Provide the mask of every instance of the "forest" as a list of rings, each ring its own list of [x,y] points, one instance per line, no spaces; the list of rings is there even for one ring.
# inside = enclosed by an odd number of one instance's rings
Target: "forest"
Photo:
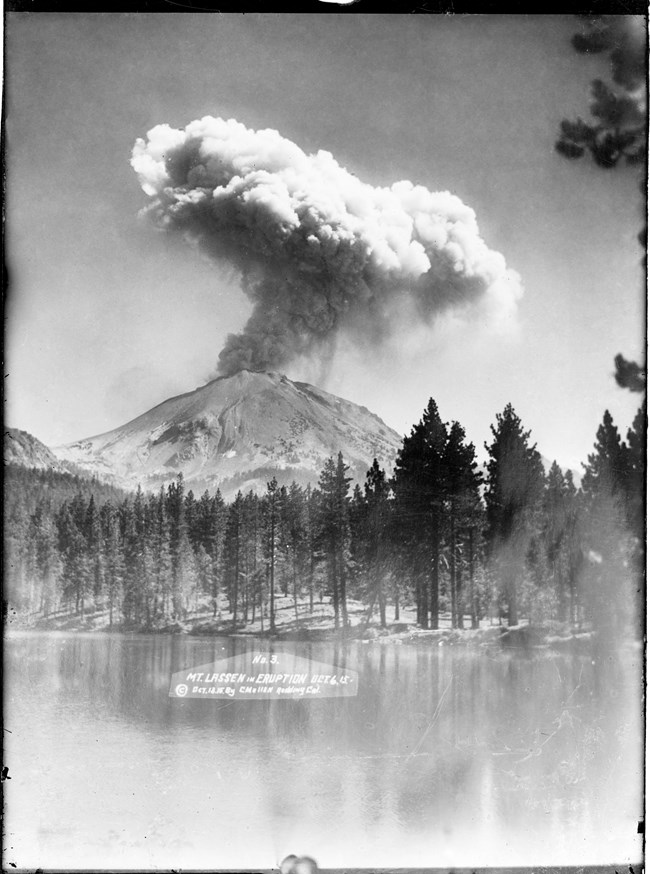
[[[102,612],[110,629],[163,630],[198,614],[210,617],[225,630],[242,630],[256,619],[265,634],[276,632],[278,598],[290,599],[297,624],[308,624],[317,604],[330,603],[335,629],[351,631],[350,602],[363,605],[365,620],[383,628],[400,621],[400,611],[412,608],[419,628],[478,628],[486,618],[508,624],[557,622],[572,630],[595,629],[607,635],[642,634],[645,554],[645,404],[623,440],[609,413],[605,412],[579,486],[554,461],[546,474],[539,452],[510,404],[496,418],[484,468],[479,468],[474,447],[459,422],[444,423],[433,399],[405,439],[390,476],[374,461],[363,485],[352,486],[344,456],[327,458],[315,487],[280,487],[273,477],[262,495],[240,492],[227,504],[219,492],[194,495],[181,476],[158,493],[128,493],[100,482],[64,473],[7,466],[5,472],[5,606],[28,624],[60,614],[82,617]]]

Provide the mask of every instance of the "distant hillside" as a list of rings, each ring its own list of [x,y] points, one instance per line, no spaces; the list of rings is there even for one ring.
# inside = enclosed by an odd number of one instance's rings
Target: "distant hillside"
[[[62,471],[64,467],[51,450],[39,440],[28,432],[12,428],[5,428],[4,435],[4,463],[44,470],[48,469]]]
[[[131,493],[90,476],[50,469],[42,469],[13,464],[8,464],[4,470],[4,495],[5,521],[9,521],[12,509],[19,505],[22,511],[30,514],[34,512],[38,504],[45,502],[51,510],[56,510],[63,502],[72,500],[76,495],[81,494],[88,500],[92,494],[98,505],[109,501],[116,505],[125,500]]]

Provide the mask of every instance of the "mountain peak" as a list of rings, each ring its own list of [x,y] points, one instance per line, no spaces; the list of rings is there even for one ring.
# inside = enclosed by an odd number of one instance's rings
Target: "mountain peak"
[[[196,490],[220,488],[226,499],[240,490],[263,491],[274,474],[282,486],[295,482],[316,485],[325,460],[341,451],[355,481],[362,482],[375,456],[383,467],[391,470],[402,438],[369,410],[306,383],[295,382],[279,372],[242,370],[230,376],[219,377],[190,392],[173,397],[114,430],[54,449],[58,457],[124,487],[156,488],[171,481],[182,471],[186,484]]]

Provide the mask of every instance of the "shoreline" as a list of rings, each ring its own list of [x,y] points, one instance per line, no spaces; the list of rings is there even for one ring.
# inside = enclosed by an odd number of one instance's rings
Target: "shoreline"
[[[387,621],[385,628],[381,627],[378,617],[367,617],[367,610],[350,605],[350,625],[344,628],[335,628],[333,616],[325,609],[318,615],[294,619],[279,615],[274,633],[259,627],[259,622],[233,625],[232,619],[216,618],[197,615],[184,620],[155,627],[121,623],[109,624],[107,611],[94,611],[83,616],[67,613],[52,614],[48,617],[24,617],[9,609],[5,615],[5,632],[128,634],[159,635],[168,634],[198,637],[227,637],[275,642],[338,643],[355,642],[382,645],[446,646],[468,648],[499,648],[523,651],[544,650],[581,652],[591,648],[598,635],[588,628],[577,630],[557,622],[530,623],[526,622],[511,626],[496,623],[492,620],[482,620],[478,629],[472,627],[468,616],[464,629],[452,628],[450,614],[441,614],[439,629],[418,628],[407,607],[402,621]]]

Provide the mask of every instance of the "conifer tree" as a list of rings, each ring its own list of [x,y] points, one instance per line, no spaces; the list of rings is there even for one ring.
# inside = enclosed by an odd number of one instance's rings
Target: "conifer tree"
[[[259,599],[257,574],[260,540],[259,498],[251,489],[244,499],[242,510],[242,545],[241,578],[243,585],[243,614],[244,622],[248,621],[249,608],[254,616],[256,603]]]
[[[364,493],[358,483],[354,486],[349,503],[350,551],[350,578],[351,586],[349,592],[369,606],[368,621],[375,606],[374,602],[370,608],[372,600],[371,592],[374,584],[368,568],[369,535],[368,524],[368,510]]]
[[[350,542],[348,495],[351,478],[347,476],[350,467],[344,463],[343,454],[339,452],[337,458],[335,486],[336,490],[337,532],[337,550],[338,572],[341,600],[341,613],[343,626],[347,627],[349,623],[347,604],[347,589]]]
[[[201,584],[205,594],[210,596],[213,618],[216,618],[218,609],[219,582],[222,559],[221,553],[223,544],[225,524],[225,505],[219,489],[212,498],[206,489],[192,511],[192,523],[188,525],[188,534],[195,551],[203,550],[210,560],[208,564],[201,558]]]
[[[443,465],[445,480],[441,487],[445,497],[446,523],[449,546],[449,563],[452,627],[463,628],[464,602],[462,587],[463,552],[462,547],[464,533],[471,527],[475,527],[480,510],[480,500],[479,489],[481,477],[477,469],[474,445],[465,441],[465,429],[457,422],[453,422],[449,428],[447,441],[444,452]]]
[[[316,491],[312,490],[311,485],[308,485],[305,491],[304,506],[304,542],[305,552],[307,585],[309,594],[309,607],[310,615],[313,615],[314,609],[314,595],[315,573],[317,541],[316,527],[317,503],[317,496]]]
[[[629,567],[631,545],[627,520],[628,448],[622,441],[609,411],[605,411],[602,422],[597,431],[594,452],[588,456],[581,485],[585,510],[585,546],[589,559],[587,579],[590,595],[584,606],[591,621],[601,634],[603,640],[619,632],[632,607],[631,581]]]
[[[58,599],[58,589],[62,571],[62,563],[59,556],[56,530],[51,516],[44,504],[40,503],[32,518],[32,534],[35,560],[33,564],[39,592],[38,608],[45,618],[48,617]]]
[[[200,593],[211,594],[213,576],[212,559],[205,549],[203,545],[198,545],[194,551],[195,568],[197,581],[195,610],[199,609],[198,597]]]
[[[577,510],[576,501],[576,491],[571,474],[565,475],[555,460],[549,469],[542,504],[542,516],[541,537],[551,585],[557,599],[559,611],[559,618],[563,621],[573,620],[575,601],[571,571],[571,559],[574,543]]]
[[[295,616],[298,620],[298,601],[307,567],[305,540],[305,501],[303,491],[294,480],[288,490],[287,495],[285,521],[287,560],[287,575],[290,581],[291,585]]]
[[[279,493],[277,480],[275,476],[267,484],[267,489],[265,505],[265,553],[267,564],[267,570],[269,594],[269,633],[274,634],[276,630],[275,619],[275,579],[277,552],[277,532],[279,509]]]
[[[123,551],[121,547],[121,537],[119,515],[117,510],[112,503],[108,502],[102,506],[100,513],[102,520],[104,561],[105,571],[105,595],[109,613],[109,627],[113,627],[115,613],[121,609],[119,598],[124,586],[125,568]]]
[[[225,576],[233,628],[237,625],[241,573],[242,569],[242,535],[243,495],[239,490],[235,499],[228,509],[225,535],[224,550]]]
[[[130,625],[137,624],[140,618],[140,592],[142,580],[141,575],[141,553],[142,545],[138,530],[138,526],[133,502],[126,500],[121,504],[120,511],[125,572],[123,582],[122,612],[125,622]]]
[[[190,568],[189,554],[187,550],[188,528],[185,513],[185,489],[183,473],[179,473],[176,481],[168,486],[165,506],[166,514],[169,520],[170,542],[170,549],[172,561],[172,610],[174,619],[182,618],[187,600],[188,588],[192,583],[184,578],[184,571]]]
[[[207,537],[204,545],[212,561],[212,573],[211,594],[213,609],[213,618],[217,615],[220,582],[222,562],[223,544],[225,533],[225,524],[226,518],[225,503],[218,488],[210,503],[209,523]]]
[[[198,587],[199,579],[196,568],[195,555],[190,543],[187,531],[182,529],[176,548],[176,554],[174,578],[174,618],[185,619],[192,606],[196,609],[198,605]]]
[[[639,551],[642,551],[644,538],[646,477],[647,469],[647,414],[645,401],[637,412],[632,425],[627,432],[627,445],[625,475],[626,509],[626,515],[632,533],[638,542]]]
[[[364,564],[370,583],[369,600],[370,612],[375,602],[379,608],[381,628],[386,628],[386,616],[389,552],[390,509],[389,496],[390,489],[384,470],[380,468],[376,457],[366,475],[363,498],[365,506],[365,537]]]
[[[276,555],[275,560],[275,580],[284,597],[288,597],[289,575],[288,571],[289,561],[289,531],[288,533],[290,511],[287,488],[283,485],[278,488],[277,499],[277,522],[275,532]]]
[[[65,502],[59,510],[56,521],[59,545],[59,551],[63,564],[63,595],[69,606],[73,601],[75,614],[83,614],[88,586],[88,565],[85,539],[74,518],[81,520],[82,526],[85,513],[84,501],[79,497],[69,504]]]
[[[104,585],[104,563],[100,518],[95,504],[94,495],[91,494],[86,513],[85,527],[89,564],[90,582],[94,604],[99,605],[101,601]]]
[[[499,577],[507,609],[509,625],[518,625],[518,590],[525,574],[526,558],[535,528],[538,510],[544,487],[544,472],[540,456],[535,445],[529,445],[530,432],[525,431],[511,404],[507,404],[503,413],[497,415],[497,424],[491,427],[493,438],[491,444],[485,446],[489,456],[486,494],[487,538],[489,553],[493,569]]]
[[[172,595],[174,586],[174,574],[171,547],[170,523],[166,510],[166,503],[164,491],[162,487],[152,507],[152,533],[153,543],[155,584],[154,589],[154,602],[152,613],[155,622],[167,623],[172,619],[173,615]]]
[[[441,420],[436,403],[431,398],[421,420],[404,440],[396,462],[393,483],[395,498],[396,521],[405,559],[409,561],[416,580],[416,600],[417,622],[423,627],[439,628],[440,567],[444,514],[444,495],[447,479],[445,453],[448,436],[447,427]]]
[[[645,400],[627,433],[626,484],[626,515],[630,538],[630,562],[635,592],[635,614],[641,625],[639,632],[643,633],[643,623],[645,599],[646,537],[646,519],[645,515],[646,501],[647,466],[647,416]]]
[[[331,456],[326,461],[319,480],[320,497],[318,526],[319,538],[324,550],[328,584],[334,609],[335,627],[348,627],[347,599],[347,584],[349,553],[349,534],[348,495],[350,479],[347,475],[349,468],[344,461],[342,455],[339,451],[336,463]]]
[[[36,609],[34,593],[30,589],[30,580],[29,565],[31,561],[29,554],[30,542],[30,518],[25,495],[22,490],[10,487],[5,477],[4,561],[4,575],[5,597],[10,604],[20,610],[31,611]]]

